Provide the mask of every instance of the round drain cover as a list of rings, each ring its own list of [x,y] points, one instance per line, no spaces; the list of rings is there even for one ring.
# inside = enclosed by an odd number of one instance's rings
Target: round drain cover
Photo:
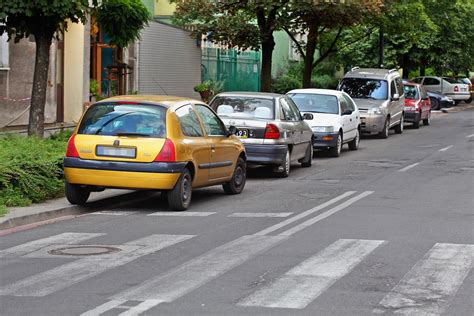
[[[101,255],[115,253],[121,251],[121,249],[115,247],[105,246],[76,246],[72,247],[67,247],[59,248],[48,251],[48,253],[54,255],[77,256],[88,256]]]

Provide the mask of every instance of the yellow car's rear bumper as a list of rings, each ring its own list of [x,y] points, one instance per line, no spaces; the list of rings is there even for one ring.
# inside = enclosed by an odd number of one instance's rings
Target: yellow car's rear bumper
[[[66,180],[70,183],[75,184],[89,185],[116,188],[145,189],[169,190],[174,187],[186,163],[136,163],[84,160],[77,158],[66,158],[64,162],[64,172]]]

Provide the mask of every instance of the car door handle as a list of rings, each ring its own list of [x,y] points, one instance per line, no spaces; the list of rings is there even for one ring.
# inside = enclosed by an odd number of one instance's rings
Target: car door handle
[[[349,120],[352,122],[352,119]]]
[[[214,152],[216,148],[214,145],[211,145],[211,150]]]

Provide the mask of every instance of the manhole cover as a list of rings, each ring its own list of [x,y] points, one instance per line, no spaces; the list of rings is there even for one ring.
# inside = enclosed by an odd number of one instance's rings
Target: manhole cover
[[[121,249],[115,247],[105,246],[76,246],[72,247],[67,247],[59,248],[48,251],[49,254],[54,255],[77,256],[91,256],[109,254],[115,253],[121,251]]]

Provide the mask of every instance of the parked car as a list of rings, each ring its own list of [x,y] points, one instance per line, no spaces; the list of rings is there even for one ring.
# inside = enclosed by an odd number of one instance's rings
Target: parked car
[[[464,102],[468,103],[471,103],[473,98],[474,98],[474,85],[469,78],[465,77],[456,77],[456,79],[460,81],[460,82],[468,85],[469,86],[470,98]]]
[[[96,191],[104,188],[155,189],[166,193],[171,210],[185,210],[190,205],[193,188],[222,184],[226,194],[240,194],[244,188],[246,180],[246,156],[244,147],[238,138],[228,131],[217,115],[204,103],[190,99],[167,96],[117,96],[94,104],[86,111],[69,141],[64,161],[65,191],[68,201],[73,204],[85,204],[91,191]]]
[[[276,174],[281,177],[285,177],[289,175],[291,163],[299,162],[304,167],[310,167],[312,163],[313,153],[312,139],[313,133],[296,106],[290,98],[284,95],[267,93],[247,92],[225,92],[215,96],[210,104],[227,126],[235,126],[237,135],[245,145],[247,156],[247,163],[257,165],[272,165]],[[304,118],[313,119],[312,115],[308,114]]]
[[[414,128],[418,129],[422,120],[424,125],[430,125],[431,121],[431,105],[429,97],[425,88],[419,84],[413,83],[404,83],[405,105],[405,109],[404,114],[405,122],[409,122],[413,123]]]
[[[427,93],[430,99],[431,107],[432,110],[438,110],[442,108],[447,108],[451,107],[455,105],[455,103],[453,99],[445,95],[438,92],[431,91],[427,91]]]
[[[302,113],[306,114],[308,113],[313,115],[313,119],[307,121],[313,131],[313,149],[328,150],[333,157],[339,157],[342,149],[343,144],[348,144],[350,150],[358,150],[360,139],[360,115],[357,106],[350,96],[344,92],[335,90],[315,89],[298,89],[289,91],[287,94],[294,102]]]
[[[466,84],[460,82],[456,79],[444,77],[428,76],[423,76],[419,77],[414,77],[411,81],[425,86],[428,91],[432,91],[439,92],[448,96],[452,98],[455,102],[457,104],[462,101],[467,101],[470,97],[469,86]]]
[[[403,133],[404,111],[404,93],[402,81],[399,72],[395,69],[364,69],[357,67],[345,74],[337,89],[347,93],[355,102],[359,109],[361,121],[361,132],[369,134],[377,134],[382,138],[387,138],[389,134],[389,129],[392,128],[399,134]]]

